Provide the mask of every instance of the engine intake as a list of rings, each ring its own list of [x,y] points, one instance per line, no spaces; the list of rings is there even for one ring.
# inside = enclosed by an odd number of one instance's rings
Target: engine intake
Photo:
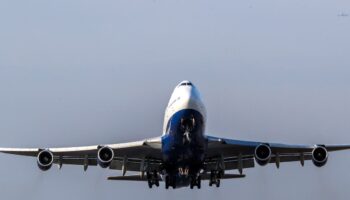
[[[97,161],[99,165],[103,168],[105,168],[109,167],[114,157],[114,153],[113,149],[107,146],[106,146],[99,148],[97,155]]]
[[[313,149],[312,154],[312,160],[315,166],[320,167],[324,166],[326,163],[328,159],[328,152],[326,148],[322,146],[317,146]]]
[[[53,163],[54,158],[52,152],[48,150],[44,150],[40,151],[37,157],[37,162],[38,166],[42,171],[46,171],[50,169]]]
[[[267,144],[259,144],[255,149],[255,159],[258,164],[262,166],[263,166],[269,163],[269,160],[270,162],[272,152],[270,146]]]

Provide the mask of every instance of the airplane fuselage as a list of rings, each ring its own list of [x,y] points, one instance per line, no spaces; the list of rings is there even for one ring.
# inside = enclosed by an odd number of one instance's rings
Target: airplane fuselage
[[[191,178],[196,177],[199,173],[203,166],[207,145],[205,136],[206,110],[198,91],[189,81],[182,81],[175,89],[171,97],[165,113],[162,141],[162,150],[164,166],[166,176],[170,177],[176,187],[187,186],[190,184]]]

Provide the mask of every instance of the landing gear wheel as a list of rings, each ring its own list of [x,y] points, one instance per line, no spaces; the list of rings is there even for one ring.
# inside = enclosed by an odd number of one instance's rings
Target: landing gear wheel
[[[201,187],[201,178],[200,176],[196,177],[197,176],[192,176],[190,184],[190,189],[193,189],[196,185],[199,190]]]
[[[176,179],[177,178],[173,177],[171,183],[172,181],[172,185],[173,189],[176,189]]]
[[[149,172],[147,172],[147,180],[149,188],[152,188],[153,186],[154,185],[158,187],[159,187],[159,182],[158,175],[157,171],[153,171],[153,173]]]
[[[190,189],[193,189],[196,183],[196,180],[195,176],[192,176],[190,180]]]
[[[152,179],[151,175],[148,171],[146,175],[147,176],[147,180],[149,188],[153,188],[151,187],[153,186]]]
[[[216,183],[216,186],[217,188],[220,187],[220,179],[218,179]]]
[[[166,176],[165,179],[165,189],[169,189],[169,186],[170,180],[169,176]]]
[[[176,187],[175,177],[167,176],[165,178],[165,188],[168,189],[170,188],[168,187],[173,187],[174,190]]]
[[[212,171],[211,172],[209,183],[210,188],[212,186],[213,186],[214,183],[216,186],[216,187],[220,187],[220,178],[222,177],[223,173],[224,172]]]
[[[158,187],[159,187],[159,183],[158,174],[156,170],[154,170],[153,175],[153,184],[157,186]]]
[[[198,176],[197,181],[197,188],[200,189],[201,187],[201,176]]]

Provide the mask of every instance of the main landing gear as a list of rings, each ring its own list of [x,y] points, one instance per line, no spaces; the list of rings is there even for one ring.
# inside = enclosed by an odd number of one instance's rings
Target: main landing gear
[[[168,174],[165,178],[165,188],[168,189],[170,188],[168,187],[173,187],[174,190],[176,187],[176,180],[174,176],[169,176]]]
[[[216,187],[220,187],[220,179],[222,176],[223,172],[219,171],[217,171],[213,170],[212,172],[211,170],[211,177],[210,175],[209,185],[210,187],[214,185],[215,183]]]
[[[154,185],[158,187],[159,187],[159,179],[157,171],[152,171],[154,172],[147,172],[147,179],[149,188],[152,188],[153,184]]]
[[[192,190],[196,185],[199,190],[201,187],[201,176],[197,176],[196,178],[196,176],[192,176],[191,178],[190,187]]]

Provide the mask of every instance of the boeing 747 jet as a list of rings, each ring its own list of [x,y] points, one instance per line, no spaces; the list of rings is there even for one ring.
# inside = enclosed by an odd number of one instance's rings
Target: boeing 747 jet
[[[208,180],[210,186],[220,187],[220,179],[244,178],[243,170],[247,168],[253,168],[256,163],[262,166],[272,163],[278,168],[281,162],[299,162],[303,167],[305,160],[312,160],[315,166],[320,167],[326,164],[329,152],[341,150],[350,149],[350,145],[329,145],[325,144],[303,145],[293,145],[254,141],[244,141],[217,137],[206,135],[206,109],[197,89],[190,81],[183,81],[175,87],[165,112],[163,131],[161,136],[132,142],[89,146],[54,148],[0,148],[0,152],[18,155],[36,157],[38,167],[43,171],[48,170],[55,164],[60,168],[64,165],[82,165],[85,171],[90,166],[98,166],[115,170],[121,170],[122,176],[107,177],[109,180],[140,181],[147,183],[149,187],[158,186],[160,182],[165,182],[165,188],[195,187],[200,188],[202,180]],[[136,176],[128,173],[133,171]],[[232,170],[237,170],[237,173],[232,173]]]

